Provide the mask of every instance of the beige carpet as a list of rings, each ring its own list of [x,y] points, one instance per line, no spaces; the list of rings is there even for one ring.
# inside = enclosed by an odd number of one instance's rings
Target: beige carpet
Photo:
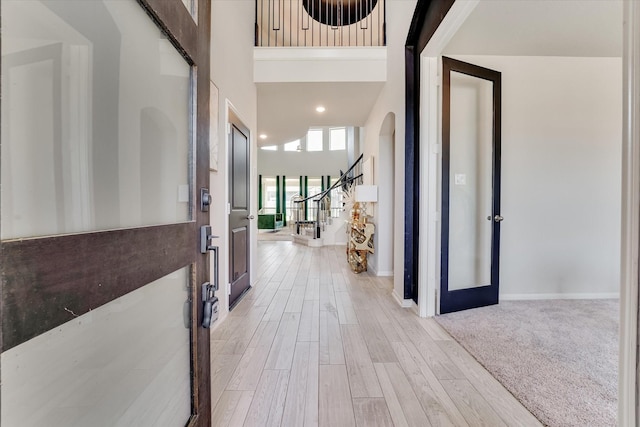
[[[498,305],[437,316],[436,320],[544,424],[550,426],[590,426],[594,427],[615,426],[617,407],[619,300],[546,300],[542,301],[505,301]]]

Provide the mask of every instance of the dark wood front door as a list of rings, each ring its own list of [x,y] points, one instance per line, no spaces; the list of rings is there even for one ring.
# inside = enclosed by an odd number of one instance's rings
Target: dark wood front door
[[[209,222],[208,213],[200,211],[199,189],[209,184],[209,157],[210,1],[150,0],[95,1],[2,2],[2,201],[1,281],[2,425],[176,425],[209,426],[211,417],[209,329],[202,328],[202,283],[208,281],[208,255],[199,253],[199,227]],[[198,4],[192,12],[184,3]]]
[[[250,213],[250,138],[248,129],[231,110],[230,112],[229,156],[230,164],[230,212],[229,219],[230,241],[230,291],[229,304],[231,309],[238,302],[240,297],[250,288],[250,225],[253,217]]]
[[[442,233],[440,313],[444,313],[489,305],[498,303],[499,287],[500,226],[503,219],[500,212],[501,154],[501,73],[471,64],[443,57],[442,171]]]

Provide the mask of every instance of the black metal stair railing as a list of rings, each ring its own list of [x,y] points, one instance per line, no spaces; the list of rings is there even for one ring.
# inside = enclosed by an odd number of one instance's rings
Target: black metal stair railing
[[[386,0],[256,0],[255,47],[307,47],[386,46]]]
[[[315,213],[315,220],[311,221],[307,221],[305,215],[295,215],[295,229],[297,234],[301,234],[307,225],[313,225],[314,229],[313,238],[318,240],[321,236],[321,229],[326,218],[323,216],[327,210],[322,208],[331,205],[328,201],[331,191],[338,187],[342,187],[345,191],[355,184],[362,184],[362,173],[363,153],[360,156],[347,171],[343,173],[335,183],[325,190],[317,194],[309,196],[305,198],[298,198],[292,201],[300,208],[308,201],[316,202]]]

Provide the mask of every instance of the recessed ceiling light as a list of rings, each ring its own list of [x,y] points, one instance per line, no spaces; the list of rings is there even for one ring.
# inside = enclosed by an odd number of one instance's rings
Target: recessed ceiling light
[[[266,139],[267,137],[267,135],[265,134],[261,134],[259,135],[260,139]]]
[[[317,112],[321,113],[325,112],[326,109],[324,108],[326,107],[320,106],[319,105],[316,109]]]

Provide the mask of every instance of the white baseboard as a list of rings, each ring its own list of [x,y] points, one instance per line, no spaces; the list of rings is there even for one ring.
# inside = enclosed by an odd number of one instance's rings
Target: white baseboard
[[[380,271],[382,272],[377,272],[377,274],[376,275],[380,277],[392,277],[394,276],[394,272],[392,271]]]
[[[371,263],[368,263],[367,267],[367,271],[371,271],[371,274],[372,272],[374,276],[378,276],[378,274],[376,266]]]
[[[620,295],[619,293],[540,293],[536,294],[500,294],[498,299],[507,301],[512,300],[548,300],[571,299],[619,299]]]
[[[397,295],[395,291],[394,292],[393,290],[392,295],[401,307],[406,308],[410,308],[415,304],[413,300],[411,299],[402,299]]]

